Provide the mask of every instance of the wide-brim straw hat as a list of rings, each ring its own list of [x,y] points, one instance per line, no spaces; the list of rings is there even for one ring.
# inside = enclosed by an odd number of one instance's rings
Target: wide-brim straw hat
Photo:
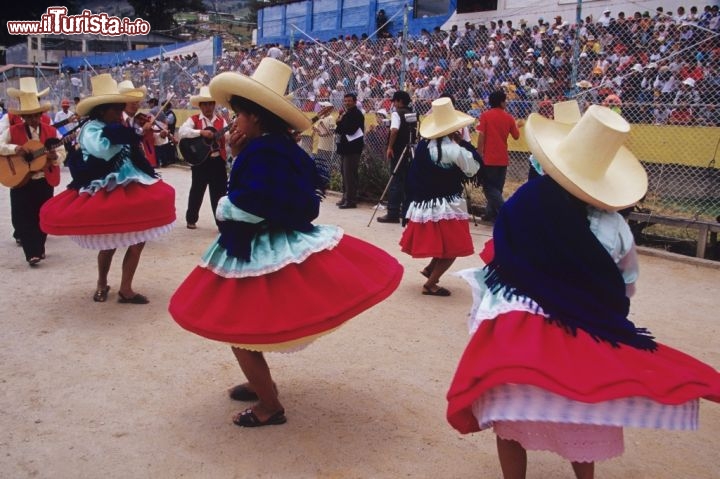
[[[210,93],[208,86],[202,86],[200,89],[198,94],[191,96],[189,101],[192,106],[199,107],[199,103],[208,102],[215,102]]]
[[[432,101],[432,110],[424,119],[420,125],[419,132],[422,137],[429,139],[435,139],[445,136],[473,123],[476,120],[471,116],[454,109],[452,102],[449,98],[440,98]]]
[[[8,96],[15,98],[19,98],[23,93],[34,93],[38,98],[45,95],[50,91],[49,87],[42,90],[43,91],[38,91],[35,77],[21,77],[19,80],[19,88],[8,88],[7,91]]]
[[[18,115],[27,115],[49,111],[51,108],[51,103],[46,103],[40,104],[37,93],[32,91],[30,92],[23,92],[17,97],[19,102],[19,107],[14,109],[10,107],[9,112]]]
[[[524,129],[525,139],[531,151],[546,173],[571,194],[589,204],[604,210],[615,211],[634,205],[645,195],[648,185],[647,173],[634,154],[623,145],[629,135],[631,125],[618,114],[606,107],[591,105],[576,125],[550,120],[534,112],[528,118]]]
[[[214,77],[209,84],[209,91],[211,95],[219,104],[228,107],[230,99],[233,95],[245,98],[254,102],[273,113],[287,123],[296,131],[304,131],[311,127],[311,121],[303,112],[285,97],[286,92],[292,73],[291,67],[280,61],[265,56],[262,60],[253,74],[249,76],[233,72],[223,72]]]
[[[565,101],[559,102],[553,104],[553,116],[554,120],[562,123],[574,125],[580,121],[582,115],[581,114],[579,105],[576,100],[569,100]]]
[[[142,100],[145,96],[147,92],[147,87],[143,86],[139,87],[135,87],[131,80],[122,80],[118,85],[118,89],[121,94],[130,95],[134,96],[138,99],[136,101]]]
[[[101,74],[91,78],[92,95],[84,98],[79,102],[76,108],[76,113],[81,116],[87,115],[94,107],[105,104],[116,103],[130,103],[139,101],[140,98],[137,93],[124,94],[120,92],[117,83],[110,74]]]

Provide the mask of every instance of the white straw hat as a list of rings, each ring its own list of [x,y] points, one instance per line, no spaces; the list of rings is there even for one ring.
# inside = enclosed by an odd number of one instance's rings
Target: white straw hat
[[[136,101],[140,101],[145,96],[147,92],[147,88],[144,86],[139,87],[135,87],[131,80],[122,80],[118,85],[119,93],[124,94],[131,95],[137,97]]]
[[[208,102],[215,102],[215,100],[211,95],[208,86],[201,86],[198,94],[191,96],[189,101],[192,106],[199,107],[199,103]]]
[[[21,92],[19,96],[15,97],[19,100],[19,108],[10,108],[9,112],[16,115],[27,115],[49,111],[51,107],[50,103],[46,103],[40,104],[36,93],[31,91],[32,92]]]
[[[310,120],[303,112],[287,99],[285,95],[292,73],[291,68],[283,62],[266,56],[261,61],[254,73],[250,76],[232,72],[223,72],[214,77],[209,84],[209,92],[213,99],[222,105],[228,107],[230,99],[233,95],[251,100],[281,118],[297,131],[307,130],[312,124]]]
[[[648,185],[647,174],[637,158],[623,144],[630,133],[630,125],[618,114],[606,107],[591,105],[576,125],[550,120],[536,113],[530,115],[525,125],[525,138],[531,151],[546,173],[571,194],[587,203],[602,209],[614,211],[633,205],[645,195]]]
[[[445,136],[473,123],[475,121],[473,117],[464,113],[455,110],[450,98],[445,97],[436,99],[432,103],[432,110],[424,119],[420,125],[419,132],[422,137],[429,139],[439,138]]]
[[[581,118],[580,106],[576,100],[567,100],[569,101],[564,101],[553,104],[553,117],[555,121],[567,124],[576,124]]]
[[[38,92],[37,87],[36,79],[33,77],[21,77],[19,80],[19,88],[17,89],[12,87],[7,89],[7,95],[14,98],[18,98],[24,93],[34,93],[38,97],[44,96],[48,93],[50,89],[46,88]]]
[[[76,108],[76,113],[81,116],[87,115],[94,107],[104,104],[115,103],[130,103],[139,101],[140,97],[136,94],[124,94],[120,92],[117,83],[110,74],[104,73],[91,78],[92,95],[84,98],[79,102]]]

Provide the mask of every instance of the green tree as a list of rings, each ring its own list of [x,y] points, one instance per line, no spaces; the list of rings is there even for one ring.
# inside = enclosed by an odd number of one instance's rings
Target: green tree
[[[207,9],[201,0],[128,0],[128,2],[134,9],[136,18],[142,18],[150,23],[152,30],[168,30],[174,27],[175,23],[173,17],[173,13],[184,11],[191,11],[206,12]]]

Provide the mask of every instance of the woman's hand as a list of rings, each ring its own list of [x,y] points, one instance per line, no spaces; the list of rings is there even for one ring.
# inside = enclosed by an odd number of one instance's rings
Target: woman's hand
[[[228,142],[231,148],[231,152],[233,157],[238,155],[247,144],[249,141],[249,139],[245,133],[235,128],[234,124],[229,131],[229,135]]]

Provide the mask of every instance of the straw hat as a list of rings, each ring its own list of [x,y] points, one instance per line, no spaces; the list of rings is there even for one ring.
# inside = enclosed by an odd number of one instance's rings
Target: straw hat
[[[233,72],[223,72],[214,77],[209,84],[209,91],[212,97],[221,105],[229,107],[230,98],[234,95],[248,99],[265,108],[284,120],[296,131],[304,131],[311,127],[311,122],[303,112],[292,103],[286,99],[285,95],[292,73],[291,68],[281,61],[266,57],[262,60],[253,74],[249,76]]]
[[[591,82],[587,80],[580,80],[580,81],[576,83],[576,86],[583,89],[592,88],[592,86],[593,86]]]
[[[581,118],[580,106],[576,100],[567,100],[569,101],[564,101],[553,104],[553,117],[555,121],[566,124],[575,124],[579,122]]]
[[[629,136],[630,126],[622,117],[608,108],[592,104],[575,126],[548,119],[536,113],[530,115],[525,125],[525,138],[531,151],[546,173],[571,194],[592,205],[605,210],[616,211],[635,204],[646,194],[648,183],[647,174],[638,160],[623,144]]]
[[[199,103],[208,102],[215,102],[215,99],[211,97],[210,91],[208,86],[201,86],[198,94],[191,96],[189,101],[192,106],[199,107]]]
[[[20,106],[16,109],[10,108],[8,112],[18,115],[27,115],[49,111],[51,107],[50,103],[46,103],[40,104],[36,92],[21,92],[19,96],[17,96]]]
[[[38,93],[36,81],[34,77],[21,77],[19,80],[19,89],[13,88],[12,87],[7,89],[7,95],[14,98],[18,98],[24,93],[34,93],[38,97],[44,96],[49,92],[49,88],[46,88]]]
[[[429,139],[433,139],[442,137],[458,130],[473,123],[475,119],[469,115],[458,111],[454,109],[452,102],[449,98],[444,97],[432,101],[432,110],[425,118],[420,125],[419,132],[422,137]]]
[[[131,80],[124,80],[118,84],[118,88],[120,93],[137,97],[136,101],[140,101],[145,96],[147,92],[147,88],[144,86],[138,87],[136,88],[133,84]]]
[[[84,98],[79,102],[76,108],[76,113],[81,116],[87,115],[94,107],[104,104],[115,103],[128,103],[140,101],[137,94],[124,94],[119,91],[119,87],[116,81],[112,78],[110,74],[101,74],[91,78],[92,95]]]

